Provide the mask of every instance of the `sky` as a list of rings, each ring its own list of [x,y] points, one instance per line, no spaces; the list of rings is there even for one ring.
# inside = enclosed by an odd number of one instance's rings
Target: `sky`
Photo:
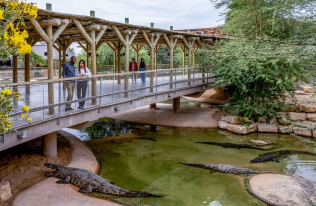
[[[56,12],[83,15],[90,15],[90,10],[94,10],[96,14],[96,17],[111,21],[120,22],[124,23],[127,16],[129,19],[129,23],[137,25],[148,26],[153,22],[156,28],[166,29],[170,29],[170,26],[174,26],[174,30],[187,29],[216,27],[224,23],[220,14],[221,10],[215,9],[214,5],[208,0],[78,0],[74,1],[66,0],[32,0],[32,2],[36,2],[38,7],[42,9],[46,9],[46,3],[52,3],[52,10]]]

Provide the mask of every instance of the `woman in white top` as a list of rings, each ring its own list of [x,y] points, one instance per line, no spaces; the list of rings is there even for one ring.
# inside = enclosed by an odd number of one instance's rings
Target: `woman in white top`
[[[78,99],[85,98],[87,89],[88,81],[86,80],[78,80],[77,83],[77,97]],[[85,66],[85,62],[84,60],[80,60],[79,63],[79,67],[80,68],[76,69],[75,73],[77,77],[83,76],[87,76],[91,77],[92,75],[88,68]],[[80,103],[79,101],[79,105],[78,109],[84,109],[85,101],[81,101]]]

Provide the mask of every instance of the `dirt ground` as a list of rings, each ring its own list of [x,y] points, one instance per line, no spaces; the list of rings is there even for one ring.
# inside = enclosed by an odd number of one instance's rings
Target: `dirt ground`
[[[0,206],[11,206],[14,199],[19,193],[28,188],[40,182],[46,178],[45,173],[47,169],[44,165],[47,162],[64,165],[64,166],[68,165],[72,157],[72,149],[69,141],[59,135],[58,136],[58,158],[54,159],[42,156],[42,138],[38,138],[34,140],[7,150],[0,152],[0,179],[1,183],[9,181],[12,193],[12,197],[8,200],[4,202],[0,201]]]

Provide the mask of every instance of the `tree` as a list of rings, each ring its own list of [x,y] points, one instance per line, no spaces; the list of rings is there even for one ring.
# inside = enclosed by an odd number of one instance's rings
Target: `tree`
[[[255,121],[260,117],[264,117],[270,119],[275,116],[280,108],[285,107],[285,99],[290,100],[295,103],[294,87],[299,82],[308,82],[312,74],[310,65],[315,65],[315,37],[315,10],[313,6],[316,1],[300,0],[283,1],[279,0],[273,1],[261,1],[253,0],[249,1],[241,0],[211,0],[218,7],[226,7],[224,15],[226,20],[223,31],[228,33],[232,38],[217,43],[208,53],[207,63],[212,65],[216,79],[216,85],[226,88],[231,98],[227,105],[224,106],[224,110],[239,117],[245,117]]]
[[[0,25],[1,23],[0,32],[0,37],[1,35],[0,42],[1,47],[0,50],[0,57],[5,60],[9,54],[13,55],[31,53],[31,46],[27,43],[26,39],[28,38],[28,32],[22,28],[25,27],[24,18],[34,17],[35,19],[37,16],[37,7],[32,3],[27,3],[22,1],[14,0],[0,0]]]
[[[0,0],[0,46],[0,57],[5,60],[9,54],[13,55],[29,53],[31,52],[31,46],[27,42],[28,34],[26,30],[23,30],[24,25],[24,18],[35,17],[36,19],[37,13],[37,7],[32,3],[26,3],[22,1],[14,0]],[[12,122],[9,117],[13,110],[13,101],[25,101],[20,97],[20,93],[17,91],[12,92],[10,89],[6,88],[1,90],[0,95],[0,134],[8,133],[14,131],[11,127],[12,127]],[[21,118],[28,123],[33,120],[29,116],[30,107],[24,105],[21,112]]]

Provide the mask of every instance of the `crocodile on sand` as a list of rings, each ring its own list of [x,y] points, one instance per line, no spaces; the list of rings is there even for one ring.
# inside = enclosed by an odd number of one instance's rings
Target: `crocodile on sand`
[[[280,151],[265,153],[260,155],[256,158],[250,161],[250,163],[259,163],[263,162],[276,161],[278,162],[279,158],[281,158],[283,156],[291,154],[302,154],[316,156],[316,154],[314,153],[309,152],[305,151],[286,150],[280,150]]]
[[[181,163],[180,161],[180,164],[206,169],[211,170],[211,173],[216,172],[224,173],[228,173],[236,175],[241,175],[254,174],[258,174],[259,172],[254,171],[247,168],[243,168],[231,165],[221,164],[195,164]]]
[[[81,188],[77,191],[79,192],[87,194],[94,192],[98,192],[104,194],[116,196],[127,197],[162,197],[164,196],[155,195],[142,191],[131,191],[123,189],[112,184],[90,171],[82,169],[68,167],[64,167],[60,165],[50,164],[51,163],[46,163],[43,165],[56,171],[51,172],[47,172],[45,176],[48,177],[55,177],[61,179],[55,183],[60,184],[67,184],[69,183],[75,186]]]

